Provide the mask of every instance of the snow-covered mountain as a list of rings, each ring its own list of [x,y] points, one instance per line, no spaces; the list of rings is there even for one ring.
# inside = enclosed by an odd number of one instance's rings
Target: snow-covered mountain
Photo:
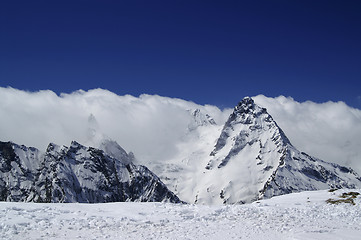
[[[204,187],[198,195],[198,200],[207,202],[209,198],[215,198],[226,203],[244,203],[287,193],[332,188],[355,188],[361,186],[361,178],[351,169],[317,159],[299,151],[292,145],[281,129],[269,114],[266,109],[256,105],[252,99],[247,97],[237,105],[224,126],[214,148],[210,154],[210,159],[205,167],[207,170],[205,174],[207,180]]]
[[[236,203],[245,203],[286,193],[333,188],[361,188],[361,178],[351,169],[334,164],[328,163],[298,151],[293,145],[265,108],[261,107],[254,103],[253,99],[246,97],[236,106],[224,125],[218,125],[213,121],[208,121],[212,117],[197,110],[190,112],[194,118],[188,133],[184,136],[183,143],[178,144],[178,155],[167,161],[149,163],[149,167],[165,182],[167,186],[183,200],[193,203],[209,204]]]
[[[73,141],[69,147],[50,144],[44,153],[34,148],[19,145],[9,142],[0,142],[0,201],[52,202],[87,202],[91,203],[108,202],[141,201],[171,202],[175,203],[180,202],[179,198],[175,195],[161,182],[159,178],[144,166],[132,164],[133,156],[128,154],[118,145],[114,142],[109,140],[102,143],[103,150],[85,146]]]

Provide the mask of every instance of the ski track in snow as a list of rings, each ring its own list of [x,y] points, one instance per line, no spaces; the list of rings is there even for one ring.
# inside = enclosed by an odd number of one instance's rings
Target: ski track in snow
[[[157,203],[129,203],[83,204],[74,203],[60,204],[18,203],[8,202],[0,202],[0,239],[6,239],[163,239],[306,239],[360,239],[361,233],[361,196],[355,199],[356,205],[343,203],[338,205],[328,204],[324,201],[330,198],[335,198],[348,190],[340,190],[332,192],[325,191],[305,192],[286,195],[245,205],[229,205],[215,206]]]

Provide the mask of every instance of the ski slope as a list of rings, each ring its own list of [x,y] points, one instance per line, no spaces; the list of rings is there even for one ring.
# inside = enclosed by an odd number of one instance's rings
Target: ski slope
[[[339,197],[342,193],[356,190],[338,190],[334,192],[324,191],[304,192],[280,196],[244,205],[220,205],[216,206],[156,203],[130,203],[81,204],[73,203],[64,204],[52,203],[47,204],[4,202],[0,202],[0,239],[142,239],[271,239],[326,239],[330,240],[341,239],[360,239],[361,233],[361,198],[359,194],[354,200],[355,205],[347,203],[333,204],[326,203],[326,199],[344,199]],[[361,189],[356,191],[361,193]]]

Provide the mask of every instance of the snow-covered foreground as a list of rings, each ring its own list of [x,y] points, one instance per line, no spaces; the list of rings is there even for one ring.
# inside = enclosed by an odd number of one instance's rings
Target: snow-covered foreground
[[[7,239],[278,239],[360,239],[361,233],[361,198],[359,194],[354,200],[355,205],[347,203],[333,204],[326,203],[326,199],[345,199],[339,197],[342,193],[356,190],[338,190],[334,192],[324,191],[306,192],[286,195],[245,205],[210,206],[157,203],[129,203],[83,204],[48,204],[0,202],[0,239]],[[356,191],[361,193],[361,189]]]

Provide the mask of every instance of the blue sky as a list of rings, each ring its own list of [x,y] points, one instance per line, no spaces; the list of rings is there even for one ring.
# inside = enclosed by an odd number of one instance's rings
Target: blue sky
[[[281,95],[290,96],[299,101],[311,100],[316,102],[333,101],[344,101],[351,106],[361,109],[361,1],[183,1],[36,1],[1,1],[0,9],[0,87],[9,86],[20,89],[34,91],[42,89],[50,89],[57,93],[74,91],[80,89],[105,88],[120,95],[129,94],[137,96],[144,93],[180,98],[202,104],[212,104],[222,107],[232,107],[245,96],[264,95],[274,97]]]

